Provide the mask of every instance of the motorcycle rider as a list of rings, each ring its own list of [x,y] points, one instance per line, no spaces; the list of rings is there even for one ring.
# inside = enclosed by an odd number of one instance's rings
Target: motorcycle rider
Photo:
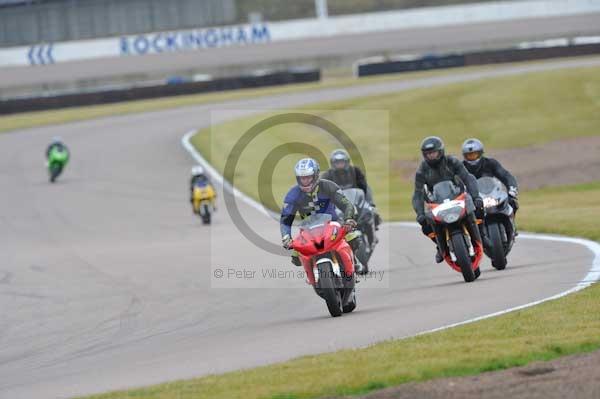
[[[304,158],[297,162],[294,169],[297,185],[293,186],[285,196],[280,219],[280,228],[282,239],[282,244],[285,249],[291,249],[292,241],[291,228],[297,212],[302,219],[318,213],[330,214],[333,220],[337,220],[336,207],[343,211],[344,219],[343,224],[350,232],[356,227],[355,214],[355,209],[336,183],[320,178],[320,168],[318,162],[311,158]],[[292,251],[292,263],[297,266],[301,265],[298,252]],[[362,272],[364,266],[354,256],[357,273]],[[351,237],[348,241],[354,252],[359,241]]]
[[[508,196],[509,203],[513,209],[513,215],[516,216],[516,213],[519,208],[518,199],[518,187],[516,178],[502,166],[500,162],[496,159],[483,156],[484,152],[484,146],[482,142],[475,138],[469,138],[462,144],[463,163],[468,171],[477,179],[486,176],[495,177],[501,181],[508,189]]]
[[[445,155],[445,147],[442,139],[436,136],[429,136],[424,139],[421,144],[421,151],[424,158],[416,172],[415,181],[415,187],[412,202],[413,207],[417,215],[416,220],[421,226],[423,234],[427,236],[437,243],[433,226],[427,220],[424,209],[425,197],[425,184],[430,189],[436,184],[442,181],[452,181],[464,185],[472,198],[476,209],[475,216],[480,220],[483,216],[483,201],[479,194],[477,183],[476,179],[469,173],[460,160],[452,156]],[[443,260],[443,255],[438,246],[435,260],[440,264]],[[482,237],[476,237],[477,240]]]
[[[70,153],[68,148],[63,142],[61,137],[57,136],[54,136],[56,137],[53,137],[51,142],[48,146],[46,150],[46,159],[48,160],[50,156],[50,154],[53,149],[57,149],[59,151],[66,151],[68,155],[68,157],[70,157]]]
[[[203,167],[199,165],[194,165],[191,170],[190,185],[190,203],[194,204],[193,203],[193,192],[196,185],[204,186],[208,185],[212,185],[209,177],[207,176]],[[216,208],[215,204],[212,206]]]
[[[342,189],[351,188],[359,188],[364,192],[366,200],[371,207],[374,215],[375,229],[378,230],[381,220],[373,200],[371,188],[367,184],[366,176],[360,168],[351,164],[351,160],[348,152],[343,149],[335,149],[330,156],[330,168],[323,174],[322,178],[328,180],[332,181],[339,185]]]

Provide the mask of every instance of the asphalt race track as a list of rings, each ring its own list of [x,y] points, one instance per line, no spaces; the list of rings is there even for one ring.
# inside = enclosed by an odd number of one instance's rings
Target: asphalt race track
[[[351,60],[360,56],[370,55],[435,52],[443,52],[486,47],[511,46],[520,41],[536,40],[584,35],[600,35],[600,12],[584,15],[546,18],[536,18],[501,22],[400,30],[358,35],[349,35],[327,38],[273,43],[265,45],[226,48],[136,57],[111,58],[73,62],[36,67],[32,71],[31,67],[16,67],[2,68],[0,75],[0,88],[70,82],[77,80],[104,79],[113,76],[129,75],[140,78],[145,74],[161,74],[169,72],[194,70],[215,73],[221,72],[224,68],[246,65],[255,65],[259,67],[276,64],[290,66],[308,63],[315,59],[329,59],[341,57]]]
[[[247,289],[210,288],[213,268],[259,270],[263,268],[294,269],[287,258],[266,254],[248,242],[235,227],[222,206],[209,229],[191,214],[188,202],[188,172],[194,161],[179,143],[185,131],[208,125],[211,108],[256,109],[268,107],[291,107],[318,101],[394,91],[455,81],[519,73],[529,70],[600,64],[600,58],[590,58],[535,65],[505,66],[486,72],[346,88],[338,88],[108,118],[0,134],[0,255],[0,398],[56,398],[142,385],[277,362],[302,355],[364,345],[394,337],[401,337],[545,298],[573,287],[587,274],[593,256],[586,248],[573,244],[519,238],[506,271],[495,271],[485,262],[481,279],[472,284],[463,284],[461,276],[444,265],[435,265],[433,245],[412,227],[383,227],[380,244],[372,263],[385,277],[384,285],[373,279],[359,283],[359,307],[355,313],[332,320],[323,303],[301,280],[281,284],[291,288],[259,288],[280,285],[276,280],[253,279]],[[72,161],[55,186],[47,183],[43,155],[47,143],[53,135],[61,135],[72,150]],[[260,234],[274,242],[279,242],[277,223],[243,202],[239,207],[245,219]],[[249,284],[238,279],[231,284]]]

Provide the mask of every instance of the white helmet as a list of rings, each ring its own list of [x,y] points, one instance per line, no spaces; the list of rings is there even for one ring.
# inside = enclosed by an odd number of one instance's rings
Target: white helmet
[[[320,169],[319,165],[317,161],[311,158],[305,158],[300,160],[299,160],[295,166],[295,174],[298,185],[303,192],[310,192],[317,186],[319,179]],[[303,185],[301,181],[301,177],[306,177],[308,176],[312,176],[312,179],[309,184]]]
[[[196,165],[192,167],[191,171],[191,175],[194,176],[204,175],[205,173],[205,172],[204,168],[200,165]]]

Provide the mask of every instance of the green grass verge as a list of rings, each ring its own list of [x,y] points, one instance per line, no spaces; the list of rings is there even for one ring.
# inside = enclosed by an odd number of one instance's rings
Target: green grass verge
[[[528,191],[521,201],[522,206],[518,216],[520,228],[525,230],[546,233],[551,233],[583,237],[600,242],[600,231],[598,224],[600,213],[600,181],[588,184],[557,187]]]
[[[528,309],[440,332],[406,339],[384,342],[364,349],[339,351],[335,353],[304,357],[280,364],[224,374],[89,397],[96,399],[142,398],[146,399],[263,398],[317,398],[338,395],[358,394],[411,381],[421,381],[439,377],[460,376],[524,365],[535,360],[549,360],[564,355],[600,349],[600,284],[559,300],[550,302]]]
[[[493,149],[532,145],[565,138],[595,135],[600,133],[600,68],[595,67],[536,73],[406,91],[398,93],[313,105],[303,109],[330,119],[344,130],[356,144],[364,158],[370,183],[373,187],[378,205],[387,220],[409,220],[415,218],[410,203],[412,188],[408,178],[415,171],[412,162],[420,157],[418,146],[423,137],[433,134],[441,135],[445,139],[449,153],[458,153],[461,144],[468,137],[477,136],[485,142],[489,153],[493,155]],[[272,184],[258,179],[259,167],[270,149],[294,141],[314,143],[326,154],[340,145],[319,131],[301,124],[290,124],[270,129],[244,149],[235,178],[235,186],[257,199],[259,190],[270,190],[278,202],[293,183],[292,167],[298,155],[286,157],[275,165]],[[193,143],[211,162],[218,170],[222,171],[234,145],[246,130],[270,114],[263,114],[224,123],[203,131],[192,139]],[[540,229],[533,214],[539,207],[523,207],[523,228]],[[389,116],[389,121],[372,110],[381,110]],[[269,208],[277,209],[281,203],[268,203]],[[525,193],[523,199],[527,204],[529,194]],[[320,162],[328,162],[321,156]]]

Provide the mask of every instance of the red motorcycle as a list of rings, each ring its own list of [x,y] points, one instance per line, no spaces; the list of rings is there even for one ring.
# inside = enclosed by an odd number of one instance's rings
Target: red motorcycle
[[[462,273],[465,282],[472,282],[480,276],[479,265],[483,256],[483,247],[474,213],[475,207],[470,196],[450,181],[444,181],[435,185],[432,192],[426,190],[427,200],[425,209],[428,220],[434,228],[437,243],[447,263],[456,271]]]
[[[356,308],[355,276],[352,249],[344,238],[347,232],[346,228],[333,220],[329,214],[316,214],[302,221],[299,227],[299,234],[293,239],[292,248],[297,251],[307,276],[308,283],[314,287],[316,293],[325,300],[331,316],[336,317],[340,316],[344,313],[352,312]]]

